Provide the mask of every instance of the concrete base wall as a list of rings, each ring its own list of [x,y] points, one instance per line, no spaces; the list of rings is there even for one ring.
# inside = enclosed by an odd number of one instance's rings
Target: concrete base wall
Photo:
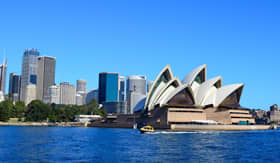
[[[251,130],[265,130],[272,129],[271,126],[267,125],[190,125],[176,124],[172,124],[171,127],[172,130],[189,130],[187,131],[196,130],[211,130],[216,131],[214,130],[227,131],[234,131]]]
[[[207,120],[212,120],[222,124],[228,124],[228,125],[232,124],[230,116],[230,113],[228,111],[224,111],[218,112],[216,108],[209,108],[205,110]]]
[[[250,114],[248,110],[234,109],[216,108],[208,108],[204,110],[206,114],[207,120],[213,120],[222,124],[229,125],[233,124],[237,124],[241,121],[250,122],[250,124],[255,124],[255,119],[253,119],[251,114]]]
[[[168,123],[183,123],[190,122],[194,120],[206,120],[206,115],[203,111],[202,109],[183,109],[169,108],[168,111],[167,117]]]

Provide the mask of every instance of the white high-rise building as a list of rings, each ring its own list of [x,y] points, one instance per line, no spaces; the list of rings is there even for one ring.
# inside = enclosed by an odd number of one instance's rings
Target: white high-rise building
[[[79,79],[81,80],[77,80],[76,96],[76,104],[80,106],[80,105],[84,105],[85,103],[86,94],[87,88],[87,81],[85,80]]]
[[[76,89],[77,93],[86,93],[87,89],[87,81],[85,80],[79,79],[81,80],[77,80],[77,88]]]
[[[146,93],[146,77],[144,76],[128,76],[127,79],[126,96],[127,102],[128,108],[127,106],[128,111],[126,111],[130,114],[133,114],[134,110],[134,108],[144,97],[145,99]]]
[[[123,76],[119,76],[119,101],[125,101],[125,77]]]
[[[76,104],[76,89],[74,85],[70,85],[69,83],[65,82],[61,83],[60,84],[60,104],[72,104],[72,105]]]
[[[6,80],[7,66],[7,60],[5,60],[3,64],[0,65],[0,91],[4,93],[2,94],[5,95],[6,85]]]
[[[23,88],[24,93],[25,93],[23,97],[25,98],[23,100],[26,105],[27,105],[34,100],[36,100],[36,85],[32,84],[25,86],[24,90]]]
[[[76,94],[76,105],[80,106],[83,105],[84,105],[85,101],[85,100],[84,96],[80,94]]]
[[[58,85],[53,85],[49,87],[48,90],[48,97],[44,99],[46,100],[43,102],[47,103],[51,103],[60,104],[60,86]]]

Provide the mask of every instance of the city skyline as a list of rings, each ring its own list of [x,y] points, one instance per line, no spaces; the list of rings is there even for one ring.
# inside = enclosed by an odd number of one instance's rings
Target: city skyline
[[[148,81],[154,80],[157,74],[166,64],[170,65],[179,78],[184,78],[185,73],[202,64],[206,64],[210,67],[208,79],[220,75],[225,77],[225,84],[245,82],[241,104],[250,108],[257,108],[268,110],[271,105],[279,102],[277,95],[280,89],[274,82],[280,79],[277,66],[278,64],[280,49],[277,44],[280,37],[278,17],[279,15],[278,6],[273,3],[255,2],[253,6],[248,2],[243,1],[215,3],[209,2],[188,2],[180,1],[176,4],[165,1],[158,5],[158,1],[152,2],[145,1],[141,2],[133,2],[125,1],[108,3],[87,1],[78,3],[66,1],[56,2],[56,6],[50,7],[50,3],[31,1],[25,2],[17,1],[17,3],[1,2],[0,12],[6,25],[0,27],[1,36],[0,45],[1,52],[5,47],[9,64],[7,74],[14,72],[21,74],[22,52],[27,48],[38,48],[41,55],[55,56],[57,60],[56,84],[66,80],[75,85],[76,80],[82,78],[87,80],[89,90],[98,88],[98,72],[120,72],[121,76],[138,75],[146,75]],[[259,94],[267,94],[266,100]],[[31,7],[35,10],[25,10]],[[277,5],[280,2],[274,1]],[[73,10],[78,11],[73,14]]]

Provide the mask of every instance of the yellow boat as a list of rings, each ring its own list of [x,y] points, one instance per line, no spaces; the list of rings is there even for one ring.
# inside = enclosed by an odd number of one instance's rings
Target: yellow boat
[[[154,132],[154,128],[151,126],[145,126],[141,128],[140,127],[140,131],[142,134],[148,132]]]

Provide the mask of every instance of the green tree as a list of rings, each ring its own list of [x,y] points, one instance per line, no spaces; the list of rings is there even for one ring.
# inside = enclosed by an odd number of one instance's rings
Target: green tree
[[[20,101],[19,101],[15,103],[15,106],[14,104],[12,111],[13,109],[12,113],[13,111],[14,117],[20,118],[19,119],[23,118],[24,114],[26,110],[26,108],[24,102]]]
[[[25,119],[26,121],[41,122],[47,120],[48,116],[49,118],[50,110],[51,110],[49,106],[49,105],[43,103],[43,102],[39,100],[35,100],[31,102],[27,107],[26,115],[26,119]]]
[[[6,102],[4,101],[0,103],[0,121],[1,121],[7,122],[9,120],[10,112],[9,108],[5,106],[7,105],[3,102]]]
[[[99,109],[99,105],[96,99],[95,98],[89,102],[86,106],[87,106],[90,113],[88,114],[94,114],[95,110],[98,110]]]
[[[7,117],[11,118],[14,117],[13,112],[13,102],[10,100],[8,99],[2,102],[3,107],[7,109],[9,113],[9,116]]]

